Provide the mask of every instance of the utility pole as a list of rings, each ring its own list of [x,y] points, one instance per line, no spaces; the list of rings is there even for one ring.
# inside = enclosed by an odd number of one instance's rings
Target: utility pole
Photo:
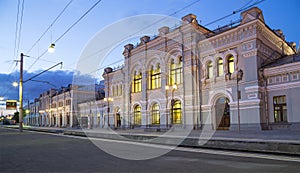
[[[24,54],[22,53],[21,52],[20,59],[21,57],[20,62],[20,74],[19,89],[19,104],[20,102],[19,109],[19,131],[22,132],[23,132],[23,58]]]
[[[19,109],[19,131],[22,132],[23,132],[23,83],[27,82],[40,75],[44,73],[57,66],[58,65],[62,65],[62,62],[58,63],[55,65],[51,67],[28,79],[23,82],[23,60],[24,56],[26,57],[30,57],[26,55],[25,56],[22,52],[20,55],[20,74],[19,91],[19,104],[20,102]]]

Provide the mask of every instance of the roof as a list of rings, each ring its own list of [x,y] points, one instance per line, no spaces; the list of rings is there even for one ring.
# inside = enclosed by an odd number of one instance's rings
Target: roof
[[[284,56],[280,58],[273,62],[266,65],[265,68],[280,66],[286,64],[297,62],[299,62],[300,60],[300,52],[297,53],[292,55]]]

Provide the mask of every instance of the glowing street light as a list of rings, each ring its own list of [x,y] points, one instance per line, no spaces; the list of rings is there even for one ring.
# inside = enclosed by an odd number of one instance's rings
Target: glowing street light
[[[48,51],[49,53],[53,53],[55,50],[55,44],[53,43],[49,46]]]
[[[15,87],[19,86],[18,81],[17,83],[16,81],[11,84]]]

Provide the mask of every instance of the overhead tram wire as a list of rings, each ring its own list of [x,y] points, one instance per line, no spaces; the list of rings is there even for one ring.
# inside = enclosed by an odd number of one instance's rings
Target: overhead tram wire
[[[88,9],[80,18],[76,21],[57,39],[53,42],[55,44],[56,43],[64,37],[71,29],[85,17],[89,12],[99,4],[102,0],[98,0],[95,4]],[[34,66],[35,64],[40,58],[46,54],[47,50],[47,48],[41,55],[37,57],[37,58],[33,63],[28,69],[28,71],[32,68],[33,64]]]
[[[252,0],[250,1],[240,8],[238,10],[234,11],[234,13],[235,14],[239,12],[249,8],[262,2],[266,0],[260,0],[260,1],[258,0],[254,3],[251,5],[247,6]],[[198,0],[196,1],[195,1],[172,13],[167,16],[172,16],[185,9],[197,3],[202,0]],[[89,58],[98,53],[111,46],[107,46],[107,47],[97,51],[87,56],[85,59],[86,61],[86,58]],[[144,28],[143,28],[140,30],[130,35],[123,39],[125,39],[129,38],[133,35],[141,31],[145,30],[148,26]],[[149,26],[150,26],[159,22],[165,19],[161,19],[155,22],[150,24]],[[232,15],[234,14],[230,14],[231,15],[229,15],[222,17],[222,19],[226,18]],[[94,73],[93,72],[101,70],[103,68],[99,68],[99,69],[93,71],[90,73]],[[76,63],[75,61],[74,63],[67,65],[69,66]],[[211,22],[209,23],[217,22],[217,19],[216,21]],[[111,64],[117,63],[118,62],[115,62]],[[218,21],[220,20],[219,18]],[[248,7],[245,7],[246,6]]]
[[[22,32],[21,33],[22,29],[23,20],[24,8],[24,4],[25,0],[22,0],[21,13],[20,21],[19,28],[18,40],[17,47],[17,57],[19,54],[19,50],[21,38],[21,34]]]
[[[10,66],[9,65],[8,71],[10,71],[10,70],[13,66],[15,58],[16,60],[17,58],[19,49],[20,37],[20,33],[22,22],[19,23],[20,14],[20,10],[21,0],[18,0],[17,11],[15,27],[16,27],[15,30],[14,47],[13,59]],[[22,21],[23,16],[24,0],[23,0],[22,4],[22,8],[21,10],[22,14],[21,17],[21,21]],[[20,28],[19,26],[20,25]]]
[[[171,13],[165,17],[154,22],[146,26],[138,31],[137,31],[122,39],[117,42],[115,43],[120,43],[119,42],[129,38],[133,36],[133,35],[142,31],[153,25],[158,23],[164,20],[169,16],[172,16],[176,14],[181,11],[182,11],[191,6],[196,4],[197,3],[201,1],[202,0],[197,0],[187,5],[172,13]],[[114,44],[107,46],[106,47],[91,54],[84,58],[90,58],[97,54],[98,53],[106,49],[106,48],[110,48],[112,46],[116,44],[114,43]],[[70,66],[76,63],[76,62],[72,63],[67,65],[68,66]],[[96,71],[94,71],[90,72],[92,73]],[[100,69],[96,70],[97,71],[102,69]],[[77,62],[78,64],[78,61]]]
[[[18,0],[17,11],[17,15],[15,16],[17,16],[15,25],[16,29],[15,27],[15,32],[14,47],[14,52],[13,59],[17,58],[16,57],[17,42],[18,38],[17,39],[18,35],[19,32],[18,31],[19,17],[20,4],[20,0]]]
[[[203,26],[205,26],[210,25],[214,23],[224,19],[238,13],[239,12],[243,11],[252,7],[266,0],[255,0],[257,1],[250,5],[249,4],[254,0],[251,0],[237,10],[233,11],[233,13],[220,18],[220,19],[215,20]],[[199,2],[201,0],[197,0],[178,10],[168,15],[168,16],[172,16],[185,9]],[[144,28],[130,35],[123,39],[125,39],[129,38],[133,35],[139,32],[144,30],[148,27],[157,23],[164,20],[166,18],[164,18],[152,23]],[[109,47],[113,46],[114,45],[110,45],[87,56],[84,60],[86,60],[86,58],[90,58]],[[101,70],[104,68],[99,68],[99,69],[91,71],[89,74],[94,72],[97,71]],[[73,65],[71,64],[69,64],[68,66]],[[74,63],[73,64],[77,63],[76,62]],[[121,39],[120,41],[122,41]],[[117,63],[116,61],[115,63]],[[113,62],[112,64],[114,64]]]
[[[238,13],[239,12],[243,11],[252,7],[266,0],[258,0],[252,4],[250,6],[249,4],[254,0],[251,0],[237,10],[233,11],[233,13],[225,16],[221,18],[211,22],[205,25],[206,26],[212,24],[216,22],[224,19]],[[168,16],[172,16],[185,9],[199,2],[201,0],[196,0],[198,1],[193,2],[182,8],[168,15]],[[129,38],[135,34],[146,29],[146,28],[164,20],[166,18],[164,18],[152,23],[148,26],[130,35],[123,39]],[[106,48],[99,50],[96,52],[88,56],[87,57],[87,58],[91,57],[96,54],[104,50]],[[96,70],[91,71],[89,74],[93,73],[94,72],[104,69],[103,67]],[[110,64],[114,64],[119,62],[121,61],[117,61],[113,63]],[[108,47],[109,46],[105,47],[108,48]]]
[[[49,29],[53,27],[53,26],[56,22],[61,16],[73,1],[74,0],[70,0],[68,3],[58,15],[48,27],[36,41],[30,48],[26,53],[27,54],[31,51],[44,36],[49,30]]]
[[[55,44],[57,42],[66,35],[72,28],[86,16],[89,12],[99,4],[102,0],[98,0],[95,4],[88,9],[80,18],[67,29],[59,38],[54,41]]]
[[[253,6],[258,4],[266,0],[258,0],[252,4],[248,6],[245,6],[251,2],[251,1],[249,2],[245,5],[237,10],[233,11],[232,13],[220,18],[206,24],[203,26],[207,26],[222,20],[238,13],[245,10],[250,8],[253,7]]]
[[[16,27],[15,30],[14,47],[13,59],[8,69],[7,81],[12,81],[9,78],[11,77],[11,73],[16,69],[17,65],[17,62],[16,65],[14,60],[18,57],[16,56],[18,56],[20,40],[21,36],[22,23],[23,19],[24,4],[24,0],[22,2],[22,7],[21,4],[21,0],[18,0],[17,9],[16,21],[15,26]],[[20,7],[21,9],[21,15],[20,12]],[[14,78],[16,77],[14,76],[13,76]],[[19,21],[20,18],[20,23]],[[15,63],[15,67],[14,65]]]

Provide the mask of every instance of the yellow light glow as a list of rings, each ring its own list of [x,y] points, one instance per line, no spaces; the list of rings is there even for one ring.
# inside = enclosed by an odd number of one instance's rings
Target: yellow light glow
[[[19,86],[18,85],[18,82],[14,82],[11,84],[15,87]]]
[[[179,89],[178,88],[178,87],[175,83],[173,86],[174,91],[175,90]]]
[[[53,53],[55,50],[54,46],[55,48],[55,44],[52,43],[49,47],[48,50],[49,53]]]

